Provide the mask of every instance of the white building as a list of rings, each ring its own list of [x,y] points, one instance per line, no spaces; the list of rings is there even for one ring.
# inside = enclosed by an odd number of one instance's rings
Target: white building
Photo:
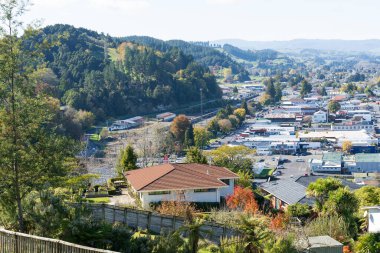
[[[169,122],[171,122],[176,116],[176,114],[170,112],[167,112],[163,113],[156,115],[156,119],[160,121]]]
[[[368,232],[371,233],[379,233],[380,231],[380,206],[372,206],[370,207],[363,207],[362,209],[366,211],[365,215],[368,216]]]
[[[323,123],[327,122],[327,113],[323,111],[318,111],[314,113],[312,117],[312,122],[315,123]]]
[[[140,199],[144,208],[148,208],[151,203],[165,201],[180,201],[197,202],[220,203],[221,199],[233,194],[234,188],[234,182],[238,177],[237,175],[226,168],[202,164],[164,164],[125,172],[125,176],[132,189]]]

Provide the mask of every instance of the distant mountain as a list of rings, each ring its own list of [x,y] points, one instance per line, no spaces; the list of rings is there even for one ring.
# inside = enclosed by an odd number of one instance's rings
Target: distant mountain
[[[217,40],[210,43],[222,44],[220,45],[229,44],[238,47],[242,49],[259,50],[266,49],[271,49],[281,51],[299,51],[305,49],[313,49],[329,51],[357,52],[380,53],[380,40],[325,40],[303,39],[299,39],[287,41],[249,41],[237,39],[226,39],[224,40]]]

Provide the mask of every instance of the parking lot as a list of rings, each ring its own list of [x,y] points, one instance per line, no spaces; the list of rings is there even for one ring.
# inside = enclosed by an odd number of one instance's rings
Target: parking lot
[[[312,154],[310,155],[304,156],[280,155],[264,156],[260,156],[260,159],[264,159],[266,164],[269,166],[267,167],[273,167],[277,164],[279,159],[284,160],[288,161],[284,163],[280,163],[280,167],[275,171],[281,171],[281,175],[276,176],[279,178],[294,178],[305,175],[306,174],[310,174],[309,166],[308,165],[308,161],[311,159],[321,159],[322,155],[320,154]],[[282,164],[283,168],[280,168]]]

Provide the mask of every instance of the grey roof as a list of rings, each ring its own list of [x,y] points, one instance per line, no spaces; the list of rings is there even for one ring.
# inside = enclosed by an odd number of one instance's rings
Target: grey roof
[[[302,176],[295,180],[298,183],[304,186],[304,187],[308,187],[309,184],[316,181],[317,179],[322,178],[326,178],[329,176],[325,176],[316,175],[312,176]],[[340,178],[335,178],[341,181],[343,185],[349,187],[351,191],[352,190],[356,190],[363,187],[354,183]]]
[[[280,180],[264,183],[259,186],[265,191],[273,195],[288,204],[294,204],[299,202],[299,201],[305,197],[306,193],[306,187],[298,183],[293,180],[285,179],[287,180]]]
[[[356,162],[360,162],[364,163],[365,162],[380,163],[380,154],[378,153],[373,154],[361,153],[357,153],[359,154],[355,154],[355,158]]]
[[[308,240],[311,246],[309,247],[312,248],[321,248],[335,246],[339,246],[343,247],[343,244],[337,241],[329,236],[316,236],[314,237],[309,237]]]

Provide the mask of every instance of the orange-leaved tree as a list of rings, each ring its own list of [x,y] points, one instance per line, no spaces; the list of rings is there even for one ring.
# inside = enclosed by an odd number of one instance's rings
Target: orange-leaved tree
[[[257,213],[258,209],[258,205],[254,197],[254,195],[252,189],[248,188],[244,188],[239,186],[235,186],[234,193],[226,198],[227,205],[229,208],[239,210],[249,214],[253,214]]]

